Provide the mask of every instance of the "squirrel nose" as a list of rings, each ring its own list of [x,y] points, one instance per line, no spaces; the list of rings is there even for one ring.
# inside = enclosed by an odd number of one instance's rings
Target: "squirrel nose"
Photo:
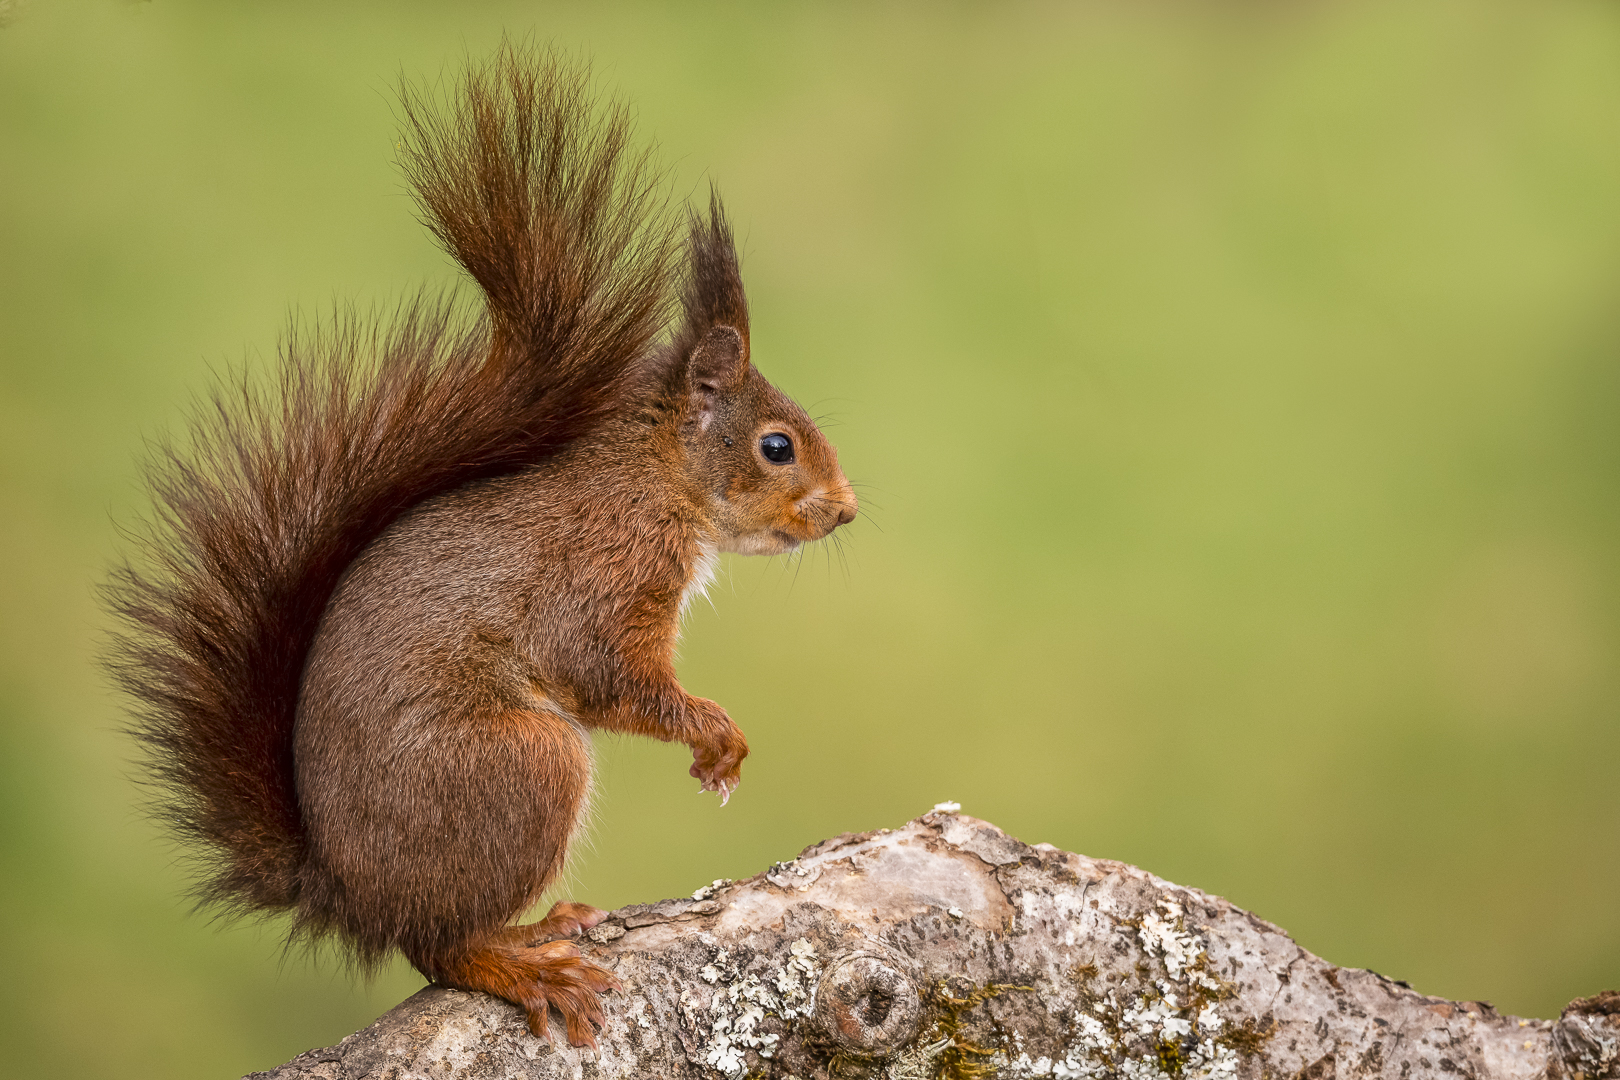
[[[794,505],[794,511],[807,523],[813,523],[820,539],[831,533],[836,527],[851,523],[858,514],[858,501],[845,481],[843,486],[818,487],[809,492]]]

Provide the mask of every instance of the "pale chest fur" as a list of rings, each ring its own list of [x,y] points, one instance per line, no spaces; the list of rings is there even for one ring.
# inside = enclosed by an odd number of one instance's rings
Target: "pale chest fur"
[[[719,553],[717,544],[710,542],[701,542],[697,554],[693,562],[691,573],[681,593],[679,609],[679,617],[683,618],[690,604],[694,599],[707,596],[707,591],[714,580],[719,566]]]

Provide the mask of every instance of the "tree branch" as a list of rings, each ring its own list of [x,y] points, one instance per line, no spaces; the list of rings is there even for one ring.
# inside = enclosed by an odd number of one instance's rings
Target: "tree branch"
[[[518,1008],[486,995],[429,987],[334,1047],[307,1053],[251,1080],[398,1078],[768,1078],[772,1080],[930,1080],[1123,1077],[1138,1080],[1373,1077],[1556,1080],[1620,1078],[1620,993],[1576,1001],[1558,1022],[1499,1016],[1487,1003],[1432,999],[1369,971],[1339,968],[1300,949],[1284,931],[1216,897],[1168,883],[1132,866],[1024,844],[946,804],[903,828],[836,837],[745,882],[717,882],[689,899],[626,907],[587,933],[581,949],[624,981],[625,993],[608,997],[599,1053],[577,1050],[532,1037]]]

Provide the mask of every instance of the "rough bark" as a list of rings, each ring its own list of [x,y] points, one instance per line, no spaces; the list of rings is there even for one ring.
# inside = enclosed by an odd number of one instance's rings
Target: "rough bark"
[[[1132,866],[1023,843],[947,804],[900,829],[836,837],[743,882],[717,882],[689,898],[623,908],[589,932],[581,948],[623,981],[626,992],[609,997],[597,1053],[548,1044],[530,1034],[517,1007],[484,995],[429,987],[335,1047],[312,1051],[253,1080],[396,1078],[716,1078],[923,1080],[1122,1077],[1140,1080],[1375,1077],[1620,1079],[1620,993],[1576,1001],[1557,1022],[1499,1016],[1488,1003],[1437,1000],[1368,971],[1335,967],[1298,947],[1284,931],[1216,897],[1166,882]]]

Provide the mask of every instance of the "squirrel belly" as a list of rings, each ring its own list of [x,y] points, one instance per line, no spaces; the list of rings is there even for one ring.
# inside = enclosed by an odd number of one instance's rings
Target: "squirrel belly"
[[[747,304],[731,232],[718,198],[682,221],[662,210],[648,157],[632,153],[624,108],[596,111],[583,72],[549,55],[507,46],[440,107],[406,91],[404,166],[430,228],[481,289],[484,315],[471,325],[450,305],[417,302],[379,326],[353,319],[286,346],[278,382],[223,388],[198,422],[194,449],[158,457],[151,476],[159,517],[142,565],[118,571],[108,595],[125,624],[111,666],[132,697],[162,815],[208,859],[200,896],[238,914],[293,911],[292,935],[337,935],[367,968],[397,948],[429,979],[516,1002],[542,1037],[555,1010],[575,1045],[592,1044],[613,977],[566,941],[603,915],[564,901],[536,924],[510,924],[554,882],[591,794],[591,729],[646,735],[692,748],[691,774],[724,799],[737,787],[748,742],[721,706],[682,689],[672,664],[681,611],[711,576],[719,552],[774,555],[823,538],[855,517],[859,506],[831,445],[808,415],[752,366]]]

